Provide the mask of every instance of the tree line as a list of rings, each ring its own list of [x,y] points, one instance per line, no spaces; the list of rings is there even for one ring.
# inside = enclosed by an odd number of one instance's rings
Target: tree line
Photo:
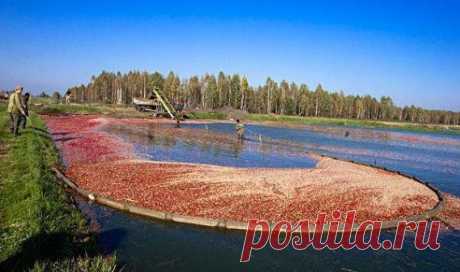
[[[263,113],[321,117],[346,118],[374,120],[403,121],[452,125],[458,125],[460,121],[460,112],[437,110],[429,110],[414,106],[397,107],[389,96],[384,96],[378,99],[369,95],[346,95],[343,91],[335,92],[327,91],[319,83],[314,89],[310,89],[306,84],[299,84],[285,81],[277,82],[269,77],[263,85],[255,86],[250,85],[247,78],[238,74],[226,74],[221,72],[216,76],[212,74],[206,74],[200,77],[194,76],[182,80],[175,72],[170,72],[165,76],[158,72],[151,73],[136,71],[130,71],[126,73],[114,73],[104,71],[97,76],[92,76],[89,84],[72,87],[67,90],[71,102],[80,103],[131,104],[134,97],[150,98],[153,88],[160,90],[173,104],[181,105],[186,109],[196,109],[210,111],[225,108],[231,108],[254,113]]]

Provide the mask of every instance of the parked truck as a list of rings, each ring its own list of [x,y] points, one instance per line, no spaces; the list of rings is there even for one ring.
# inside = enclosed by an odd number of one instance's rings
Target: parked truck
[[[175,120],[177,114],[175,109],[173,105],[169,101],[158,89],[154,89],[152,95],[148,98],[143,98],[133,97],[133,103],[136,109],[137,110],[143,112],[151,112],[154,117],[163,116],[167,116]]]

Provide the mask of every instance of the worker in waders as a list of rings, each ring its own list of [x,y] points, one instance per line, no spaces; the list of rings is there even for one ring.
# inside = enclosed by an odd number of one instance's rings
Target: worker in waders
[[[10,96],[7,110],[10,116],[10,129],[11,133],[13,133],[15,137],[19,135],[19,128],[21,115],[27,116],[25,111],[23,107],[22,96],[23,87],[19,86],[17,86],[15,90]]]
[[[241,140],[243,140],[244,134],[245,129],[244,124],[240,123],[240,121],[238,118],[236,121],[236,125],[235,127],[238,139]]]
[[[176,113],[175,120],[176,118],[176,128],[180,128],[180,122],[182,118],[182,114],[183,113],[180,112]]]
[[[176,128],[180,128],[180,120],[178,119],[176,119]]]

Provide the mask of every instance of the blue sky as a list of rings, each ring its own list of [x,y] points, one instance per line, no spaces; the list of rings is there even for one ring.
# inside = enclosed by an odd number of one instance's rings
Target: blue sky
[[[103,70],[124,72],[131,69],[166,72],[173,70],[182,77],[209,72],[241,73],[247,76],[253,85],[262,84],[269,75],[275,79],[306,83],[312,89],[320,82],[327,90],[343,90],[348,94],[370,94],[377,97],[389,94],[398,105],[413,104],[433,109],[446,109],[460,111],[460,15],[460,1],[238,1],[23,1],[1,0],[0,8],[0,89],[9,89],[20,83],[33,92],[63,90],[71,86],[88,82],[91,76]]]

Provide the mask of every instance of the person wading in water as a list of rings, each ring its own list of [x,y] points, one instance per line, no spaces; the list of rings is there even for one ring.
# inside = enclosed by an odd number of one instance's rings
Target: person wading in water
[[[238,139],[243,141],[245,128],[244,124],[240,123],[240,121],[238,118],[236,121],[236,125],[235,127]]]

